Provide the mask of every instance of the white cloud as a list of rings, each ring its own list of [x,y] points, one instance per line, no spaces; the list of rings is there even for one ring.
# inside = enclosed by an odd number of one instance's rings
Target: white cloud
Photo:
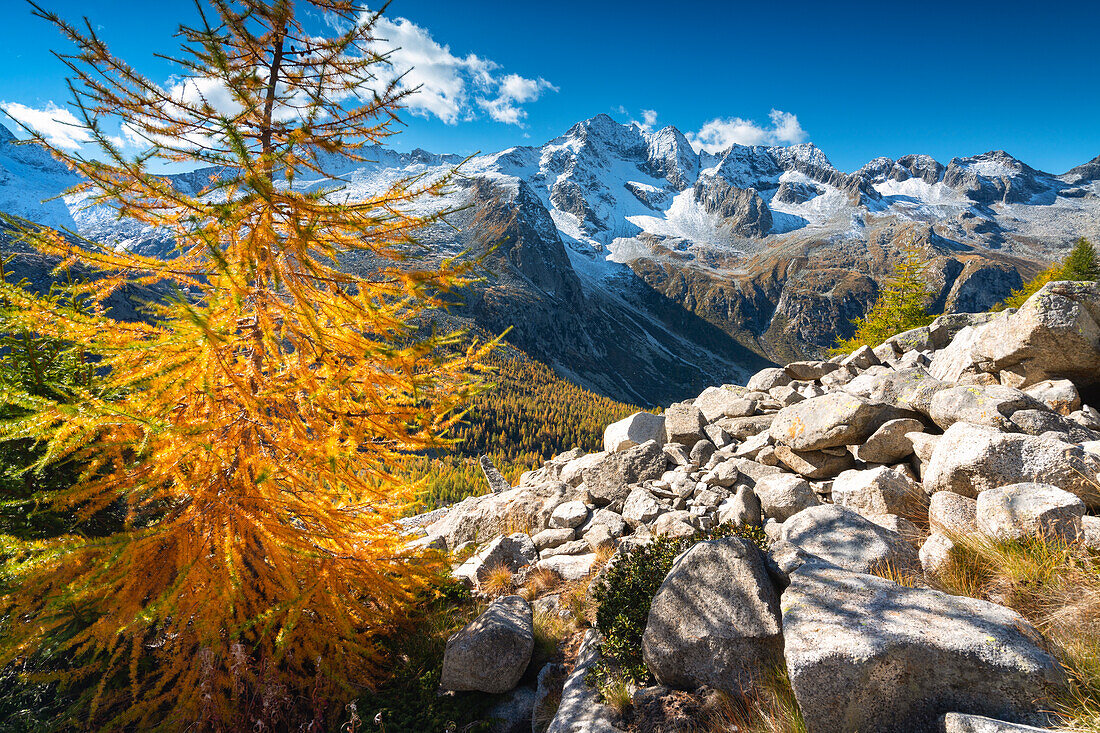
[[[489,99],[480,96],[477,100],[478,105],[485,110],[493,120],[508,124],[519,124],[527,116],[527,112],[520,105],[535,101],[547,90],[557,92],[559,89],[541,77],[536,80],[527,79],[516,74],[510,74],[500,79],[496,97]]]
[[[646,109],[641,112],[642,120],[632,120],[632,123],[636,125],[644,131],[649,132],[655,127],[658,115],[656,111],[651,109]]]
[[[62,149],[74,150],[91,140],[90,134],[80,126],[80,121],[68,110],[50,103],[45,109],[35,109],[19,103],[0,102],[0,108],[14,119],[43,136],[50,144]]]
[[[803,142],[808,138],[808,134],[802,128],[795,114],[773,109],[769,116],[773,126],[775,139],[780,142],[791,144],[795,144]]]
[[[698,132],[687,134],[688,139],[696,150],[714,152],[722,151],[734,144],[749,145],[776,145],[793,144],[805,141],[808,137],[794,114],[773,109],[769,115],[771,126],[763,126],[754,121],[741,118],[715,118],[705,123]]]
[[[401,83],[404,88],[420,88],[405,101],[412,112],[422,116],[434,116],[448,124],[475,119],[479,109],[485,111],[491,119],[508,124],[520,125],[527,114],[522,105],[535,101],[546,91],[558,91],[557,87],[544,79],[529,79],[513,73],[501,75],[497,62],[471,54],[464,56],[455,55],[448,46],[435,41],[428,30],[400,17],[393,19],[382,17],[377,20],[375,31],[383,49],[392,49],[388,58],[392,65],[392,74],[387,81],[403,74]]]

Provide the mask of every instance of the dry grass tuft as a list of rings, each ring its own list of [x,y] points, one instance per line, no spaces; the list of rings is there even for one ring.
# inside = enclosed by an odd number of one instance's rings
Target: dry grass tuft
[[[491,597],[496,597],[511,592],[513,585],[514,573],[511,569],[504,565],[498,565],[489,570],[485,580],[481,584],[481,588],[482,592]]]
[[[531,571],[524,586],[524,590],[530,595],[530,599],[534,599],[551,592],[557,588],[562,584],[562,578],[555,572],[545,568],[537,568]]]
[[[781,666],[765,678],[759,681],[755,690],[736,696],[719,693],[719,704],[709,717],[703,730],[714,733],[723,733],[736,730],[740,733],[806,733],[806,726],[792,689],[786,668]]]
[[[576,624],[572,619],[564,617],[555,611],[540,611],[534,613],[533,618],[535,649],[535,658],[547,660],[556,657],[562,643],[576,628]]]
[[[892,581],[903,587],[912,588],[922,585],[922,576],[907,569],[900,568],[891,562],[884,562],[874,567],[870,570],[870,574]]]

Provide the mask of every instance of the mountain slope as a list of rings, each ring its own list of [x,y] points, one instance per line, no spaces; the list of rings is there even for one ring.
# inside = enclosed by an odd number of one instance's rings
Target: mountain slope
[[[466,249],[485,254],[489,278],[467,292],[454,314],[493,333],[512,327],[507,339],[574,381],[618,399],[643,404],[666,403],[716,381],[737,381],[770,361],[787,361],[820,353],[864,311],[906,240],[923,245],[937,292],[935,310],[978,311],[990,307],[1080,236],[1100,236],[1100,157],[1058,176],[1036,170],[1000,150],[941,163],[925,155],[875,159],[853,173],[842,172],[813,144],[776,147],[734,145],[716,154],[697,152],[674,126],[650,133],[599,114],[538,147],[518,147],[469,159],[448,199],[423,205],[464,207],[445,226],[423,233],[430,254],[444,257]],[[0,207],[51,225],[75,228],[87,237],[156,253],[172,246],[161,234],[116,218],[103,207],[82,210],[79,196],[38,204],[75,182],[72,175],[34,148],[13,145],[9,135],[0,137]],[[375,148],[368,156],[373,162],[338,166],[339,180],[303,181],[306,187],[340,187],[333,195],[361,199],[403,176],[442,176],[460,161],[458,156]],[[174,177],[175,185],[197,191],[216,171],[198,171]],[[369,260],[348,257],[345,267],[370,268]]]

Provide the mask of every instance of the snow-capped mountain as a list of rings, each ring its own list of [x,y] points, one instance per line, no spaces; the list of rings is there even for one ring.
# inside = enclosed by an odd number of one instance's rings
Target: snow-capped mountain
[[[821,351],[863,311],[905,240],[925,246],[939,291],[935,309],[983,311],[1081,236],[1100,239],[1100,156],[1059,176],[1037,171],[1001,150],[942,163],[924,155],[878,158],[852,173],[841,172],[814,144],[773,147],[735,145],[717,154],[696,152],[681,132],[672,126],[651,132],[598,115],[540,146],[513,148],[467,160],[450,199],[424,205],[470,205],[451,220],[459,229],[441,227],[426,234],[426,241],[443,252],[500,245],[489,257],[494,276],[456,311],[494,332],[513,325],[511,341],[578,381],[616,397],[649,403],[669,401],[717,379],[734,381],[768,360],[783,361]],[[74,176],[35,147],[15,146],[5,130],[0,135],[0,210],[125,246],[157,251],[167,245],[157,233],[117,219],[103,207],[84,209],[78,195],[41,204],[77,181]],[[461,161],[460,156],[376,149],[368,155],[372,162],[339,167],[340,195],[360,199],[405,175],[442,176]],[[174,176],[179,187],[201,188],[210,171]],[[301,181],[302,186],[332,186],[333,180]]]

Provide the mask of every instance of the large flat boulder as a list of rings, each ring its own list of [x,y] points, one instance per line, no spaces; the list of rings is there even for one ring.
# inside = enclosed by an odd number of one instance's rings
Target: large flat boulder
[[[660,478],[667,466],[667,458],[660,445],[655,441],[649,441],[625,450],[609,454],[596,465],[583,470],[581,475],[589,493],[596,505],[604,506],[620,500],[625,500],[630,490],[630,485]]]
[[[1100,283],[1054,281],[1048,283],[1024,303],[1017,312],[974,328],[965,329],[944,349],[936,354],[930,369],[933,377],[955,383],[968,374],[983,373],[1013,375],[1013,386],[1022,388],[1049,379],[1068,378],[1080,386],[1088,386],[1100,382]]]
[[[661,684],[690,691],[704,685],[733,694],[746,690],[772,670],[781,660],[783,641],[780,624],[779,599],[766,571],[764,560],[755,546],[743,539],[734,537],[697,543],[678,558],[653,599],[642,643],[643,654],[647,666]]]
[[[900,535],[874,523],[848,508],[834,505],[820,505],[803,510],[782,524],[781,539],[836,566],[856,572],[868,572],[889,567],[900,572],[915,571],[921,568],[916,549]]]
[[[809,399],[784,408],[777,413],[769,431],[773,439],[797,451],[806,451],[857,444],[867,439],[884,423],[899,416],[895,408],[854,395],[836,392]]]
[[[474,541],[481,542],[516,527],[527,527],[532,534],[547,528],[550,516],[557,505],[563,501],[565,485],[559,483],[550,483],[539,486],[517,488],[501,492],[467,498],[452,507],[443,517],[426,528],[427,536],[442,537],[451,551],[463,543]]]
[[[1084,451],[1081,447],[1046,437],[1002,433],[994,428],[966,423],[956,423],[946,430],[936,444],[929,461],[923,467],[923,484],[926,492],[949,491],[976,499],[982,491],[1012,484],[1033,482],[1050,484],[1078,496],[1091,508],[1100,508],[1100,490],[1097,486],[1100,458]]]
[[[790,584],[783,596],[784,654],[794,692],[810,733],[898,733],[931,733],[938,730],[938,718],[946,712],[977,713],[1013,720],[1035,712],[1066,679],[1058,661],[1041,648],[1039,634],[1015,611],[987,602],[926,589],[904,587],[883,578],[848,571],[808,561],[789,574]]]
[[[444,690],[495,693],[507,692],[515,687],[530,661],[534,646],[534,631],[531,607],[521,596],[508,596],[495,601],[476,619],[449,638],[445,648],[440,685]]]

